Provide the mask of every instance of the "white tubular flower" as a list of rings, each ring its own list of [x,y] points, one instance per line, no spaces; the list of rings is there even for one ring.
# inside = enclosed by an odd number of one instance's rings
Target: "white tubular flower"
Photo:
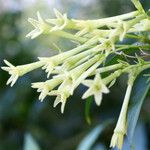
[[[51,24],[55,25],[55,26],[51,28],[50,32],[51,32],[64,29],[67,24],[68,20],[67,19],[67,14],[63,14],[63,15],[56,9],[54,9],[54,12],[56,16],[56,19],[47,19],[46,21],[50,23]]]
[[[118,24],[116,28],[117,29],[112,30],[109,35],[109,39],[112,40],[110,39],[115,40],[117,40],[114,38],[119,37],[119,40],[122,41],[123,41],[123,40],[125,36],[125,34],[126,34],[128,29],[127,28],[127,24],[123,21],[122,20],[118,20]]]
[[[119,150],[123,149],[122,148],[123,143],[124,139],[124,135],[126,134],[126,118],[128,105],[129,101],[132,88],[132,86],[130,83],[127,88],[126,94],[124,99],[121,111],[119,117],[116,127],[114,131],[114,133],[112,137],[110,147],[118,147]]]
[[[48,79],[50,75],[54,69],[55,65],[56,66],[54,62],[51,58],[41,57],[39,57],[39,60],[44,63],[44,66],[42,67],[43,71],[44,69],[47,74],[47,77]]]
[[[52,95],[56,96],[55,95],[57,96],[54,102],[54,105],[52,106],[56,107],[60,102],[61,104],[61,113],[65,112],[64,111],[65,106],[67,99],[70,95],[72,95],[73,92],[71,87],[72,85],[72,80],[69,78],[65,80],[64,81],[59,87],[58,90],[54,90],[48,93],[50,94],[47,95]]]
[[[101,104],[102,98],[102,93],[109,93],[109,90],[103,82],[99,74],[96,74],[95,78],[93,79],[95,80],[86,80],[82,82],[82,84],[90,88],[83,94],[82,99],[85,99],[90,96],[94,95],[95,101],[98,106]]]
[[[73,89],[77,88],[79,84],[83,82],[87,77],[91,75],[92,72],[96,71],[96,69],[103,61],[103,59],[97,62],[93,65],[87,70],[83,73],[82,74],[81,76],[76,79],[72,86],[72,90]]]
[[[11,76],[8,80],[6,84],[8,85],[9,83],[11,87],[12,87],[20,76],[22,76],[27,73],[42,66],[43,64],[43,63],[39,61],[40,62],[37,62],[29,64],[17,66],[16,67],[6,60],[4,60],[5,64],[9,66],[7,67],[1,67],[2,69],[8,72]]]
[[[48,93],[50,94],[47,95],[55,96],[56,95],[57,96],[54,102],[54,105],[52,106],[56,107],[60,102],[61,104],[61,113],[64,113],[64,110],[67,99],[70,95],[70,93],[65,89],[61,89],[63,90],[54,90]]]
[[[73,49],[69,51],[61,53],[61,54],[56,55],[52,57],[39,57],[38,59],[46,65],[42,68],[47,70],[45,71],[48,73],[47,77],[49,77],[51,73],[54,69],[56,67],[60,64],[62,64],[66,59],[79,53],[90,46],[90,45],[94,44],[97,40],[96,37],[94,37],[84,44]],[[93,48],[93,51],[98,48],[98,46],[95,48]],[[61,70],[59,67],[59,71]],[[56,69],[55,71],[57,72]],[[64,68],[63,69],[64,71]]]
[[[86,60],[90,59],[93,55],[97,53],[97,51],[92,50],[94,49],[90,49],[88,50],[87,50],[72,56],[65,60],[62,67],[63,69],[68,70],[71,68],[75,67],[75,66],[80,64],[81,61],[81,64],[85,62]]]
[[[73,81],[73,84],[75,82],[78,77],[82,74],[90,67],[98,61],[102,60],[103,56],[99,54],[97,54],[97,55],[89,59],[89,60],[78,66],[69,72],[70,75]]]
[[[7,85],[11,83],[11,87],[14,85],[17,80],[19,76],[19,69],[18,71],[17,67],[14,66],[6,60],[4,60],[5,64],[9,66],[7,67],[1,67],[2,69],[8,72],[11,76],[8,80],[6,84],[7,84]]]
[[[134,28],[138,31],[140,32],[141,31],[146,31],[144,30],[149,31],[150,31],[150,20],[148,19],[144,19],[139,23],[138,23],[132,27]]]
[[[47,78],[49,78],[49,77],[54,70],[54,73],[57,72],[63,72],[62,69],[62,67],[58,66],[58,65],[62,63],[65,58],[66,58],[65,54],[65,52],[63,56],[63,52],[61,56],[59,55],[54,56],[49,58],[50,57],[39,57],[39,60],[44,63],[44,66],[42,68],[47,74]]]
[[[127,33],[128,29],[128,27],[126,23],[127,22],[121,21],[123,20],[118,20],[118,28],[117,26],[116,31],[117,37],[119,34],[119,40],[122,41],[123,41],[124,38],[126,33]]]
[[[90,22],[82,20],[78,20],[72,19],[72,21],[76,23],[76,27],[80,29],[76,34],[76,36],[79,36],[77,37],[82,36],[86,34],[90,31],[93,31],[93,26]]]
[[[41,92],[39,96],[39,100],[41,101],[45,100],[44,99],[52,89],[53,89],[58,85],[61,83],[62,79],[58,78],[53,79],[49,80],[48,80],[44,82],[40,82],[32,83],[32,87],[31,85],[32,88],[37,88],[37,92]]]
[[[119,150],[123,149],[122,148],[123,143],[124,139],[124,136],[125,132],[115,132],[115,134],[113,134],[111,141],[111,145],[109,146],[114,148],[116,146],[117,146]]]
[[[38,20],[37,20],[30,18],[28,20],[35,28],[35,29],[31,31],[31,32],[26,35],[26,37],[31,37],[31,39],[33,39],[40,35],[41,34],[48,31],[49,29],[48,25],[45,23],[41,16],[39,12],[37,12],[37,14]]]

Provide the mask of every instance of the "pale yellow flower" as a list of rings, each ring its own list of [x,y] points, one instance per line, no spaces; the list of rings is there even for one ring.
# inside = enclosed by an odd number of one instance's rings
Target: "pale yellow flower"
[[[64,111],[65,106],[67,99],[70,95],[72,95],[73,92],[71,86],[72,88],[72,81],[69,77],[68,79],[64,80],[62,84],[59,86],[58,90],[54,90],[48,93],[50,94],[47,95],[52,95],[56,96],[55,95],[57,96],[54,102],[54,105],[52,106],[56,107],[60,102],[61,104],[61,113],[65,112]]]
[[[102,93],[109,93],[109,90],[103,82],[99,74],[96,74],[95,78],[93,79],[95,80],[84,80],[82,83],[86,86],[90,88],[83,94],[82,98],[85,99],[90,96],[94,95],[94,97],[95,101],[98,106],[101,104],[102,98]]]
[[[123,143],[124,139],[124,135],[126,134],[126,118],[128,106],[129,101],[132,88],[133,85],[132,84],[128,84],[127,91],[126,89],[126,93],[123,103],[122,108],[120,113],[119,118],[117,122],[117,124],[115,128],[114,133],[112,137],[110,147],[118,147],[119,150],[123,149],[122,148]]]
[[[56,66],[54,62],[51,58],[41,57],[39,57],[39,60],[45,64],[42,68],[43,69],[43,71],[44,69],[47,74],[47,78],[49,78],[50,75],[54,69],[55,65]]]
[[[46,32],[48,30],[48,26],[42,18],[39,12],[37,12],[37,14],[38,20],[37,20],[30,18],[28,20],[34,27],[36,29],[34,29],[29,33],[25,36],[27,37],[31,37],[31,39],[34,39],[35,38],[44,32]]]
[[[93,31],[93,27],[90,22],[91,21],[78,20],[72,19],[72,21],[76,23],[76,26],[80,29],[76,34],[76,36],[79,36],[77,37],[82,36],[86,34],[90,31],[92,32]]]
[[[47,95],[54,96],[56,95],[57,96],[54,102],[54,105],[52,106],[56,107],[60,102],[61,104],[61,113],[64,113],[65,106],[67,99],[70,95],[70,93],[65,89],[61,89],[63,90],[54,90],[48,93],[50,94]]]
[[[40,82],[32,83],[32,88],[37,88],[37,92],[40,92],[39,99],[41,101],[45,100],[44,99],[52,89],[53,89],[58,85],[61,83],[62,79],[60,78],[56,78],[54,79],[48,80],[44,82]]]
[[[11,75],[6,84],[9,85],[7,84],[12,84],[10,86],[12,87],[15,83],[17,80],[19,76],[19,72],[18,68],[13,65],[6,60],[4,60],[5,64],[9,66],[7,67],[1,67],[2,69],[6,71]]]
[[[114,134],[113,134],[110,146],[114,148],[116,146],[117,146],[119,150],[123,149],[122,148],[123,143],[124,139],[124,134],[126,133],[118,132],[114,132]]]
[[[51,32],[64,29],[67,24],[67,20],[68,22],[67,18],[67,14],[61,14],[58,10],[54,8],[54,12],[56,16],[56,19],[47,19],[46,21],[50,23],[51,24],[55,25],[55,26],[51,28],[50,32]]]
[[[9,85],[7,84],[11,84],[11,88],[12,87],[20,76],[22,76],[27,73],[42,66],[43,64],[43,63],[39,61],[40,62],[37,62],[29,64],[17,66],[12,65],[11,63],[6,60],[4,60],[5,64],[9,66],[7,67],[8,66],[4,67],[1,67],[2,69],[8,72],[11,76],[8,80],[6,84]]]

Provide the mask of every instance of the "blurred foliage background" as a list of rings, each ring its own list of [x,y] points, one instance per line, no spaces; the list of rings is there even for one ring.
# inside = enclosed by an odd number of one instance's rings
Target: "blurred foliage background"
[[[90,110],[91,124],[88,124],[85,117],[85,101],[80,98],[85,88],[81,86],[76,90],[75,95],[68,100],[64,114],[62,115],[59,107],[53,109],[53,97],[47,97],[42,104],[38,99],[38,93],[30,87],[32,82],[43,81],[47,78],[44,71],[38,70],[32,72],[20,78],[13,88],[5,85],[9,75],[0,69],[0,150],[40,150],[72,150],[76,149],[83,138],[94,128],[109,119],[113,119],[118,117],[125,91],[126,86],[125,83],[126,77],[122,77],[113,87],[110,94],[104,96],[101,107],[97,107],[93,101],[92,102]],[[34,40],[26,39],[25,36],[32,28],[27,21],[28,17],[36,17],[36,11],[39,10],[44,18],[54,17],[53,8],[57,8],[61,12],[67,12],[70,18],[93,19],[117,15],[132,11],[135,9],[129,0],[79,0],[81,1],[73,0],[44,0],[40,1],[36,0],[0,0],[0,66],[4,66],[3,59],[6,59],[15,65],[29,63],[37,60],[37,56],[50,56],[58,53],[57,48],[53,45],[57,44],[63,51],[68,50],[74,46],[66,40],[56,37],[46,36],[48,37],[41,36]],[[135,137],[135,150],[146,150],[150,149],[150,102],[148,94],[141,112],[139,123],[136,130]],[[92,150],[101,150],[108,149],[111,137],[115,123],[107,126],[100,136],[97,137],[92,147]],[[142,3],[145,9],[150,8],[150,0],[143,0]],[[128,150],[129,148],[126,140],[123,149]]]

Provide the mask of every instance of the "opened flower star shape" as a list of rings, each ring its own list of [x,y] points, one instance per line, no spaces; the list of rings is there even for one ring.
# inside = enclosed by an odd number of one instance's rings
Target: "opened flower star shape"
[[[9,66],[3,67],[1,67],[3,70],[8,71],[8,72],[11,76],[8,80],[6,84],[9,85],[7,84],[11,84],[11,87],[14,85],[17,80],[19,76],[19,70],[16,68],[18,67],[16,67],[6,60],[4,60],[5,64]]]
[[[96,74],[94,80],[85,80],[81,83],[84,85],[90,88],[83,94],[82,99],[85,99],[90,96],[94,95],[94,98],[97,105],[100,106],[102,99],[102,93],[107,93],[105,94],[109,93],[109,90],[103,82],[99,74]]]
[[[60,102],[61,104],[61,113],[64,113],[64,110],[66,102],[68,97],[73,94],[72,91],[73,93],[71,86],[72,88],[72,81],[69,79],[65,79],[67,80],[64,80],[62,84],[59,86],[58,90],[54,90],[50,92],[49,93],[50,96],[55,96],[55,95],[57,96],[54,102],[54,105],[52,106],[56,107]]]
[[[37,16],[38,20],[37,20],[30,18],[28,20],[33,26],[35,29],[34,29],[29,33],[25,36],[27,37],[31,37],[31,39],[34,39],[35,38],[44,32],[48,30],[48,26],[42,18],[39,12],[37,12]]]
[[[66,26],[68,21],[67,16],[67,14],[62,14],[56,9],[54,9],[54,12],[56,16],[56,19],[47,19],[46,21],[51,24],[54,25],[50,31],[50,32],[54,32],[55,31],[64,29]]]

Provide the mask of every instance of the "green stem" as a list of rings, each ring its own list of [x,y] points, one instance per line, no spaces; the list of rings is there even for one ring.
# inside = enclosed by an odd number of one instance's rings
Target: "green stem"
[[[60,30],[60,31],[49,32],[45,34],[49,34],[61,37],[66,38],[72,40],[77,41],[81,43],[83,43],[87,41],[89,39],[82,37],[78,37],[70,33],[63,31]]]

